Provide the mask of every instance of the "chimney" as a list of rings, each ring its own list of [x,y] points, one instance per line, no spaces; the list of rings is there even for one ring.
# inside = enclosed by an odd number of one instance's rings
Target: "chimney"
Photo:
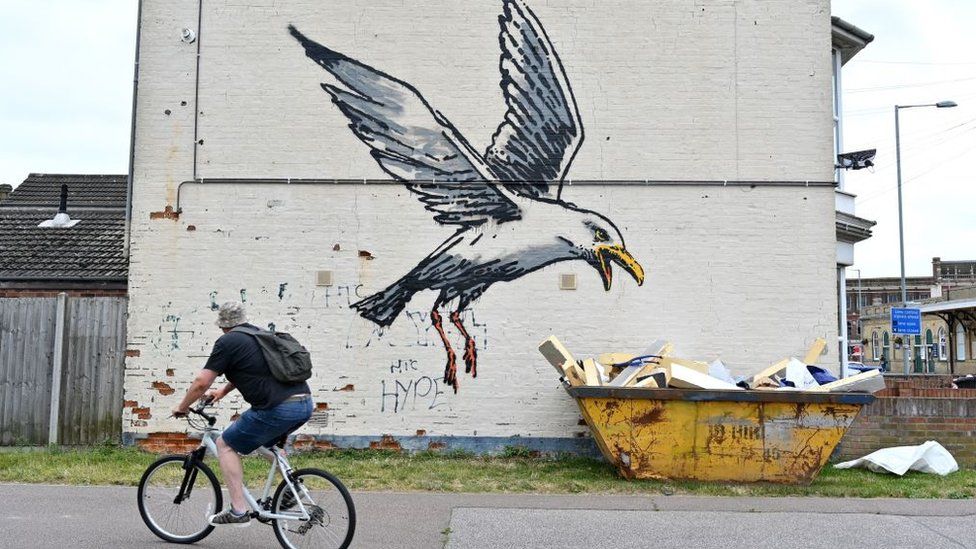
[[[3,202],[11,193],[13,189],[10,184],[0,184],[0,202]]]

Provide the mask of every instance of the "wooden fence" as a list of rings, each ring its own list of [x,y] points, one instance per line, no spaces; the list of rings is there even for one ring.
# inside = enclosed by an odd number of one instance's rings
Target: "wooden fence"
[[[88,444],[120,439],[127,299],[120,297],[68,297],[63,294],[55,298],[0,298],[0,445],[46,444],[51,442],[64,445]]]

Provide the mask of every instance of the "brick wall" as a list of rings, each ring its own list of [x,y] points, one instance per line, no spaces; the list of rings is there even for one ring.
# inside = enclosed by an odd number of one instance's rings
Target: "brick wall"
[[[558,263],[517,280],[492,286],[463,316],[479,352],[478,379],[462,375],[459,395],[442,384],[445,353],[429,319],[434,293],[417,294],[404,315],[385,331],[357,316],[348,305],[397,280],[455,231],[436,224],[411,192],[398,184],[262,185],[182,185],[191,178],[387,178],[318,85],[330,77],[307,58],[285,29],[292,22],[310,37],[411,83],[481,151],[506,111],[499,84],[498,3],[437,0],[205,2],[199,44],[181,42],[180,30],[197,19],[197,0],[149,0],[144,3],[135,153],[126,398],[139,404],[127,410],[123,430],[137,434],[178,431],[182,424],[165,418],[218,338],[212,308],[224,300],[245,300],[254,322],[290,332],[310,348],[317,367],[311,382],[316,402],[328,404],[328,416],[306,432],[329,437],[431,436],[576,438],[579,412],[535,349],[539,341],[555,333],[580,357],[608,351],[638,352],[656,338],[668,338],[686,356],[710,360],[720,357],[737,373],[753,372],[786,355],[801,355],[817,337],[836,340],[834,192],[830,187],[774,186],[780,182],[833,180],[829,2],[825,0],[528,1],[556,46],[577,97],[587,137],[568,176],[595,184],[566,186],[562,198],[610,217],[648,276],[642,288],[617,267],[610,293],[603,290],[598,273],[583,262]],[[727,187],[617,184],[645,180],[757,180],[770,185]],[[559,291],[558,276],[577,274],[579,290]],[[334,286],[315,286],[317,270],[333,271]],[[227,420],[243,406],[236,396],[220,411]],[[513,234],[511,245],[530,243],[533,234]],[[559,221],[539,214],[537,226],[559,226]],[[197,44],[200,48],[199,100],[196,104]],[[821,362],[834,364],[834,348]],[[148,407],[148,419],[131,411]]]
[[[193,438],[182,432],[155,432],[148,435],[144,438],[137,439],[135,443],[137,447],[149,452],[161,454],[182,454],[193,450],[200,445],[200,438]]]
[[[946,447],[962,467],[976,467],[976,389],[953,389],[944,387],[946,376],[920,376],[916,379],[889,381],[889,388],[877,394],[879,398],[872,404],[865,407],[841,442],[837,459],[843,460],[861,457],[876,450],[887,447],[921,444],[929,440],[934,440]]]

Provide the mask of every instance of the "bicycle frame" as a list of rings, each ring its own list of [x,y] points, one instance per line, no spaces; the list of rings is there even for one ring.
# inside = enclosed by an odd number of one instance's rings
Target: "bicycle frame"
[[[254,516],[264,519],[293,520],[309,521],[311,517],[296,490],[296,484],[291,474],[293,470],[286,457],[274,448],[270,449],[262,446],[253,452],[268,459],[271,463],[261,499],[267,502],[271,495],[276,471],[280,472],[283,479],[288,480],[286,485],[294,497],[299,512],[283,513],[273,513],[264,509],[261,503],[253,497],[246,485],[243,486],[243,494],[246,501],[251,508]],[[174,501],[177,504],[189,497],[195,480],[197,468],[192,465],[202,461],[207,453],[217,458],[216,438],[222,433],[217,429],[211,426],[204,429],[201,445],[187,456],[187,460],[184,465],[186,472],[179,491]],[[303,495],[310,498],[309,494],[303,485],[297,484]]]

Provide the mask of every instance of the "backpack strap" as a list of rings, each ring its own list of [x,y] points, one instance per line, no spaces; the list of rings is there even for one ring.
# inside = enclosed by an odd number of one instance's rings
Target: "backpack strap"
[[[230,332],[236,332],[245,333],[251,335],[256,335],[262,331],[258,328],[252,328],[242,325],[240,325],[233,328]]]

